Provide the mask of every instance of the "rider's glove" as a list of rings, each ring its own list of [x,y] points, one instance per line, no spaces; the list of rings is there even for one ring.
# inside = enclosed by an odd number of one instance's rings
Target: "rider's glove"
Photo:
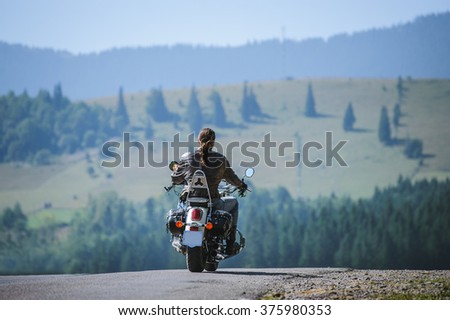
[[[239,188],[239,192],[238,193],[239,197],[245,197],[246,193],[246,192],[248,189],[248,187],[246,183],[244,182],[242,182],[242,186]]]

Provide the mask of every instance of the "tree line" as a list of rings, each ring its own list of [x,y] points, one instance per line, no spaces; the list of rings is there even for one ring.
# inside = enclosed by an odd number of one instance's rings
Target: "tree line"
[[[382,190],[377,188],[370,199],[353,200],[345,197],[324,197],[310,202],[299,199],[291,199],[286,191],[280,188],[275,194],[264,190],[265,195],[261,195],[256,202],[248,202],[255,212],[246,225],[248,237],[255,238],[259,234],[264,234],[264,241],[258,244],[258,249],[249,252],[250,266],[278,267],[299,266],[373,268],[384,269],[447,269],[450,265],[450,254],[447,249],[450,244],[450,236],[448,232],[450,225],[450,179],[443,182],[424,180],[414,183],[407,179],[400,177],[396,186],[386,188]]]
[[[194,83],[200,86],[210,86],[228,83],[237,83],[247,80],[251,82],[282,79],[289,77],[300,78],[362,78],[391,78],[400,75],[421,78],[450,78],[450,70],[447,61],[450,54],[449,37],[450,21],[450,12],[419,17],[413,22],[351,34],[339,34],[326,39],[317,38],[298,41],[291,39],[272,39],[264,41],[253,41],[238,47],[216,47],[192,45],[155,46],[144,48],[117,48],[99,53],[72,55],[67,52],[27,47],[0,42],[0,56],[3,62],[0,77],[0,93],[4,94],[9,89],[19,91],[26,87],[34,94],[45,84],[53,84],[61,80],[69,96],[74,99],[109,96],[117,92],[117,83],[122,83],[129,90],[135,92],[161,85],[167,88],[176,88],[187,87]]]
[[[118,108],[115,113],[100,106],[90,106],[83,102],[72,102],[62,94],[61,84],[56,85],[52,94],[46,90],[40,90],[36,97],[30,97],[26,91],[17,95],[12,92],[0,97],[0,162],[23,161],[39,164],[47,164],[50,160],[51,156],[66,153],[73,153],[82,149],[96,146],[107,139],[122,130],[128,119],[123,113],[124,109]]]
[[[216,90],[212,90],[209,97],[211,113],[205,115],[199,101],[196,88],[192,86],[186,111],[169,112],[162,88],[153,88],[148,95],[145,107],[146,117],[141,120],[141,126],[132,125],[124,98],[123,89],[119,87],[119,92],[115,109],[111,110],[98,105],[90,106],[83,102],[74,103],[63,95],[61,85],[55,85],[53,94],[41,89],[36,97],[30,97],[27,92],[17,95],[12,92],[0,97],[0,162],[25,161],[37,164],[48,164],[52,156],[67,153],[73,153],[83,149],[98,146],[109,138],[119,135],[125,130],[143,131],[146,139],[152,139],[155,135],[153,123],[172,123],[179,130],[181,121],[190,132],[199,132],[206,124],[221,128],[238,127],[243,128],[254,123],[266,123],[275,117],[264,112],[252,87],[244,81],[239,109],[242,122],[237,124],[228,121],[221,94]],[[403,144],[405,156],[412,159],[423,158],[423,141],[417,138],[404,140],[393,138],[387,106],[382,106],[378,130],[378,136],[381,143],[387,146]],[[397,84],[398,100],[393,110],[393,128],[397,131],[401,125],[400,120],[403,115],[401,108],[408,90],[400,76]],[[309,82],[304,108],[304,116],[310,118],[318,118],[326,116],[317,111],[312,84]],[[342,119],[344,131],[359,131],[353,127],[357,119],[351,102],[349,102]]]
[[[169,112],[161,89],[151,89],[145,108],[147,116],[143,121],[144,127],[132,127],[122,88],[119,89],[116,107],[112,110],[99,105],[89,105],[84,102],[73,102],[63,95],[61,84],[54,86],[53,94],[46,90],[42,90],[34,97],[29,96],[26,91],[21,94],[9,93],[0,97],[0,162],[23,161],[40,165],[50,164],[53,155],[70,154],[88,148],[99,146],[108,139],[121,134],[125,130],[144,130],[145,137],[149,139],[154,137],[153,122],[172,122],[178,129],[180,120],[187,123],[189,131],[199,132],[206,122],[221,128],[239,126],[228,121],[220,93],[214,89],[208,97],[212,104],[212,115],[209,119],[203,115],[195,87],[192,87],[190,96],[185,114]],[[271,117],[263,113],[251,88],[247,90],[247,84],[244,85],[242,104],[240,108],[243,120],[249,122],[262,118]]]
[[[240,215],[239,226],[247,239],[246,246],[242,254],[225,262],[222,266],[245,267],[340,267],[394,269],[448,269],[450,265],[450,186],[450,181],[424,180],[413,182],[400,176],[397,185],[376,190],[371,198],[355,200],[350,198],[333,196],[310,199],[292,198],[287,190],[281,187],[273,190],[255,190],[246,198],[240,200]],[[87,208],[79,212],[69,224],[53,225],[33,229],[28,226],[28,219],[18,205],[4,210],[0,217],[0,274],[29,273],[93,273],[174,268],[184,268],[184,258],[170,246],[170,236],[165,229],[165,216],[167,211],[175,206],[176,198],[165,196],[149,199],[143,204],[133,203],[111,192],[90,199]]]

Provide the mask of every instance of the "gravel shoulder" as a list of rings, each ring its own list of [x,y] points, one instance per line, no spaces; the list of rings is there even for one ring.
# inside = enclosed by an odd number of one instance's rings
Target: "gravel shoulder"
[[[411,300],[417,299],[422,300],[428,299],[439,300],[450,300],[450,270],[435,270],[431,271],[415,270],[363,270],[343,269],[339,270],[331,269],[322,269],[318,273],[299,272],[285,277],[270,290],[260,297],[260,299],[295,299],[358,300],[373,300],[377,299],[384,300],[390,299]]]

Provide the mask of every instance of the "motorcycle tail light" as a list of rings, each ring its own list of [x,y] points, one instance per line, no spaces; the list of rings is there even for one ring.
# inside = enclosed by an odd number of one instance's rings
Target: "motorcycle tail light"
[[[208,222],[205,227],[207,230],[212,230],[213,229],[213,225],[212,222]]]
[[[202,210],[197,208],[194,208],[191,213],[191,217],[192,221],[200,221],[202,216]]]
[[[177,228],[182,228],[183,226],[183,222],[181,221],[177,221],[175,225],[176,225]]]

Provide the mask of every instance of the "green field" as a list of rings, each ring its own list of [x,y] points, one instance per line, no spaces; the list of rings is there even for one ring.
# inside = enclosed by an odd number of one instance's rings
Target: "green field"
[[[404,115],[397,133],[392,126],[392,135],[400,139],[417,138],[423,140],[425,157],[421,165],[418,160],[409,160],[403,154],[403,146],[385,147],[378,140],[378,125],[381,106],[388,106],[391,123],[393,107],[397,101],[397,79],[304,79],[300,80],[250,83],[264,112],[273,116],[272,120],[262,123],[246,124],[246,128],[215,128],[218,134],[217,141],[224,145],[234,141],[255,141],[261,143],[266,133],[271,133],[272,140],[279,143],[289,141],[300,145],[313,140],[325,144],[325,131],[332,131],[335,144],[340,140],[349,140],[340,153],[349,167],[339,167],[336,161],[332,167],[321,166],[317,168],[286,168],[284,163],[292,158],[293,149],[287,149],[284,157],[277,157],[274,149],[270,157],[278,163],[274,169],[261,162],[256,168],[256,175],[251,179],[255,188],[271,188],[284,185],[294,196],[313,198],[322,195],[348,195],[354,198],[371,196],[376,186],[381,187],[394,184],[400,175],[414,179],[450,177],[450,148],[448,140],[450,133],[450,80],[403,80],[407,89],[405,99],[401,107]],[[39,214],[46,203],[51,203],[53,208],[64,210],[66,217],[75,209],[85,206],[89,197],[107,190],[115,190],[121,195],[134,201],[144,201],[151,196],[164,196],[162,187],[170,182],[168,168],[138,168],[135,160],[133,167],[108,169],[100,167],[100,148],[56,159],[54,165],[37,167],[23,164],[0,164],[0,207],[12,206],[19,201],[26,212]],[[242,97],[242,84],[197,88],[199,98],[205,118],[212,113],[212,104],[208,98],[213,88],[221,94],[228,120],[236,124],[242,124],[239,109]],[[127,93],[125,100],[134,130],[133,137],[145,144],[142,130],[146,100],[149,92]],[[172,123],[155,124],[155,160],[160,160],[161,141],[173,141],[174,134],[181,131],[181,139],[186,141],[187,125],[181,121],[177,129]],[[164,94],[169,111],[183,115],[188,103],[190,87],[176,90],[165,90]],[[308,119],[303,114],[308,83],[312,84],[317,110],[323,117]],[[343,115],[349,102],[353,104],[356,120],[354,132],[345,132],[342,128]],[[89,104],[99,104],[111,108],[115,107],[117,96],[93,99]],[[232,156],[234,169],[240,174],[245,170],[239,166],[240,160],[249,160],[235,151]],[[317,157],[324,158],[324,150],[311,153],[311,161]],[[90,176],[87,171],[91,165],[96,173]],[[91,163],[86,158],[86,153],[90,153]],[[258,152],[262,157],[263,149],[259,148]],[[300,141],[296,140],[296,135],[300,135]]]

